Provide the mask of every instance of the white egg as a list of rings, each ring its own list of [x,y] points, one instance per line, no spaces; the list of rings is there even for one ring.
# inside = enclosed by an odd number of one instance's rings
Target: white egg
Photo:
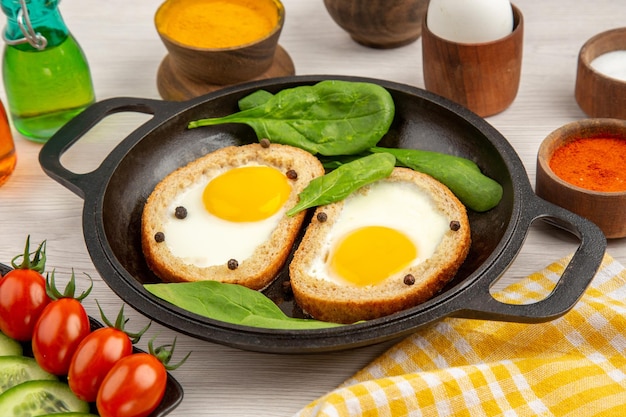
[[[454,42],[463,43],[482,43],[501,39],[512,32],[514,23],[512,7],[509,0],[430,0],[427,12],[427,24],[430,31],[441,38]]]
[[[388,272],[396,273],[420,263],[432,256],[449,227],[449,221],[443,213],[437,211],[431,197],[415,184],[408,182],[379,181],[367,187],[369,191],[353,193],[346,200],[339,216],[321,246],[319,254],[311,264],[308,272],[310,276],[344,285],[349,283],[359,285],[375,284],[389,277]],[[392,236],[394,242],[381,238],[358,241],[355,248],[347,249],[352,259],[347,261],[349,271],[342,274],[333,264],[340,244],[346,236],[373,226],[380,226],[399,232],[401,236]],[[415,254],[403,260],[397,261],[405,264],[391,271],[387,270],[392,265],[385,265],[389,260],[404,250],[410,250],[411,242],[415,249]]]
[[[166,243],[171,253],[186,263],[202,267],[227,264],[230,259],[241,261],[249,258],[258,246],[268,240],[270,236],[279,223],[286,210],[284,205],[272,215],[261,220],[251,221],[232,221],[223,219],[207,211],[203,197],[205,188],[209,182],[227,171],[223,170],[215,172],[213,177],[202,177],[178,194],[171,203],[167,211],[168,218],[163,221],[163,233],[167,236]],[[183,219],[177,218],[174,213],[177,207],[184,207],[188,215]],[[265,167],[278,172],[275,168]],[[250,164],[246,166],[261,166]],[[281,172],[280,177],[286,177]]]

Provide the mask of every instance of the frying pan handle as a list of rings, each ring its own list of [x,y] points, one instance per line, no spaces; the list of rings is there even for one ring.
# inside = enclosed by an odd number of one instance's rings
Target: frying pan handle
[[[534,323],[543,322],[558,318],[569,311],[581,297],[600,266],[606,247],[606,238],[600,229],[590,221],[538,197],[532,193],[532,201],[528,209],[521,215],[520,228],[524,234],[520,239],[525,237],[533,221],[540,219],[566,230],[577,236],[580,240],[580,244],[552,291],[545,299],[529,304],[509,304],[498,301],[491,294],[489,289],[499,277],[495,276],[493,280],[477,280],[476,285],[464,291],[467,297],[458,305],[465,305],[463,310],[452,315],[465,318]],[[515,255],[510,255],[512,260]]]
[[[153,124],[158,124],[161,117],[172,113],[173,108],[178,108],[178,103],[143,98],[125,97],[118,97],[104,100],[94,103],[59,129],[46,143],[42,148],[39,155],[39,162],[45,172],[52,178],[81,197],[85,198],[85,191],[97,177],[96,173],[98,169],[88,173],[80,174],[72,172],[64,167],[61,162],[61,156],[102,120],[109,115],[122,112],[136,112],[148,114],[155,116],[135,130],[134,134],[140,131],[149,131],[154,128]],[[132,147],[135,143],[127,143],[128,148]],[[127,138],[132,142],[131,135]],[[139,139],[142,135],[135,135]]]

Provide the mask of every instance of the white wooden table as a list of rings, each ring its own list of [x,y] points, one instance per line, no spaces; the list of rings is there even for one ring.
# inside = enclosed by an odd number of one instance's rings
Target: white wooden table
[[[154,324],[139,346],[145,348],[148,338],[158,333],[159,341],[166,342],[178,335],[178,353],[193,352],[187,363],[174,374],[185,389],[185,399],[172,416],[288,416],[337,385],[382,352],[389,344],[336,353],[304,355],[277,355],[246,352],[194,339]],[[575,102],[574,93],[577,54],[584,42],[593,35],[625,24],[626,2],[611,0],[581,1],[557,0],[519,0],[515,3],[523,12],[525,20],[524,60],[519,94],[510,109],[488,119],[512,144],[522,159],[533,185],[535,177],[535,158],[540,141],[550,132],[563,124],[585,117]],[[82,200],[44,174],[37,162],[40,146],[15,134],[19,163],[12,177],[0,190],[0,262],[8,263],[12,256],[21,252],[26,236],[30,233],[33,242],[48,241],[48,268],[56,268],[58,279],[67,277],[73,267],[79,275],[85,272],[95,278],[94,290],[86,306],[91,315],[99,317],[94,299],[99,301],[108,315],[113,318],[123,303],[98,276],[87,252],[82,232]],[[160,2],[156,0],[111,0],[105,1],[65,0],[59,6],[67,24],[82,46],[90,63],[98,99],[123,96],[159,98],[156,86],[156,71],[166,52],[154,29],[153,16]],[[321,0],[284,0],[287,16],[280,42],[293,59],[297,74],[335,74],[373,77],[423,87],[420,41],[399,49],[385,50],[368,49],[355,43],[329,17]],[[148,117],[135,114],[119,114],[105,119],[62,159],[68,168],[82,172],[95,168],[113,146]],[[501,281],[508,282],[524,276],[573,251],[578,241],[548,225],[538,224],[532,228],[520,254]],[[609,241],[608,252],[621,262],[626,263],[626,241]],[[140,329],[150,320],[128,307],[129,329]]]

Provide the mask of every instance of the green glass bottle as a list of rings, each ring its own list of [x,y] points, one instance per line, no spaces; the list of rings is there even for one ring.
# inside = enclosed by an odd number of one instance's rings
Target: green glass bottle
[[[58,8],[59,0],[1,0],[1,7],[7,18],[7,25],[3,35],[5,43],[2,67],[2,72],[9,113],[17,131],[29,139],[39,142],[46,142],[60,127],[95,101],[95,97],[90,70],[83,51],[66,26]]]

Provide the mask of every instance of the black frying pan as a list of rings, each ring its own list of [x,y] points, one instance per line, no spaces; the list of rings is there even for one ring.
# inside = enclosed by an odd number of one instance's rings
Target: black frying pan
[[[229,88],[185,102],[172,102],[135,98],[114,98],[96,103],[67,124],[45,144],[40,153],[40,163],[47,174],[84,199],[83,228],[86,244],[95,266],[108,285],[127,303],[146,316],[183,333],[202,339],[248,350],[283,353],[331,351],[372,344],[409,334],[425,324],[449,316],[531,323],[551,320],[567,313],[582,295],[598,268],[606,247],[605,237],[593,223],[539,198],[534,194],[523,166],[515,151],[505,138],[484,120],[463,107],[421,89],[386,81],[340,76],[299,76],[254,82]],[[388,89],[395,100],[396,116],[390,130],[381,142],[381,146],[428,149],[457,155],[474,160],[485,174],[497,180],[504,188],[503,199],[497,207],[486,213],[469,213],[473,242],[468,258],[452,282],[436,297],[416,307],[382,318],[354,325],[320,330],[271,330],[234,325],[201,317],[161,301],[144,290],[141,284],[159,281],[145,264],[140,245],[140,218],[145,200],[157,183],[171,171],[217,148],[257,141],[254,131],[246,125],[225,125],[187,130],[186,125],[193,120],[236,112],[239,99],[259,89],[276,92],[282,89],[319,82],[323,79],[375,82]],[[535,219],[543,219],[569,231],[580,239],[580,244],[570,263],[551,294],[543,300],[529,305],[512,305],[499,302],[490,295],[489,288],[504,273],[519,251],[531,224]],[[85,174],[76,174],[62,167],[60,156],[102,119],[114,113],[131,111],[152,114],[152,118],[129,135],[111,152],[96,170]],[[281,282],[288,278],[286,268],[266,292],[289,314],[299,315],[298,308],[282,293]]]

